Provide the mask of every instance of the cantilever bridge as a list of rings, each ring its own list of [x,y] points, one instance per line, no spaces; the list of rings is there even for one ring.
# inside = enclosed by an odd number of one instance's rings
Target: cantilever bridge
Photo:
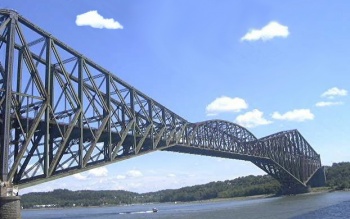
[[[35,25],[12,10],[0,10],[0,166],[0,189],[2,197],[8,195],[6,188],[17,185],[21,188],[40,183],[158,150],[220,157],[250,161],[279,181],[287,192],[294,193],[305,190],[322,168],[320,157],[297,130],[281,132],[259,139],[243,127],[230,122],[217,120],[194,123],[189,122],[103,68]]]

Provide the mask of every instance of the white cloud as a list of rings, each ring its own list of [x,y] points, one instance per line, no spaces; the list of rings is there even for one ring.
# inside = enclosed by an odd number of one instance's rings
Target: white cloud
[[[176,177],[176,175],[171,173],[166,176],[170,177]]]
[[[123,29],[123,26],[117,21],[116,21],[112,18],[107,19],[102,16],[95,10],[91,11],[89,11],[87,12],[76,16],[76,21],[75,21],[77,26],[90,26],[94,28],[98,28],[100,29],[104,28],[109,29]]]
[[[322,97],[334,98],[336,96],[347,96],[347,93],[348,91],[344,89],[340,89],[336,87],[332,87],[334,88],[331,88],[324,92],[321,96]]]
[[[113,185],[115,186],[111,189],[116,190],[122,190],[131,191],[123,185]]]
[[[143,176],[142,172],[138,170],[131,170],[127,172],[127,175],[130,177],[138,177]]]
[[[76,173],[78,174],[74,174],[73,177],[79,180],[86,180],[87,178],[87,176],[80,174],[82,173]]]
[[[296,110],[285,112],[287,113],[281,114],[278,112],[274,112],[271,117],[277,120],[283,120],[301,122],[307,120],[313,120],[314,118],[314,116],[309,109],[294,109]]]
[[[341,105],[344,103],[342,102],[335,102],[329,101],[325,102],[321,101],[322,102],[317,102],[315,105],[318,107],[325,107],[330,106]]]
[[[121,180],[126,178],[126,176],[124,175],[118,175],[117,174],[116,179]]]
[[[96,177],[106,177],[108,175],[108,171],[106,167],[97,167],[99,168],[92,169],[88,171],[89,175]]]
[[[280,24],[279,23],[275,21],[271,21],[271,22],[267,24],[267,25],[260,29],[252,29],[241,38],[241,41],[252,41],[261,40],[265,41],[270,40],[276,37],[280,37],[285,38],[289,35],[288,27]]]
[[[231,98],[226,96],[222,96],[222,97],[217,98],[206,107],[206,112],[207,116],[217,115],[218,113],[227,112],[239,112],[243,109],[247,109],[248,107],[248,105],[244,99],[236,97],[235,98]]]
[[[267,125],[272,123],[273,122],[268,120],[264,118],[263,117],[263,112],[259,111],[258,109],[254,109],[254,110],[238,116],[237,117],[235,120],[236,123],[243,126],[243,127],[250,128],[262,125]]]
[[[128,185],[129,190],[134,191],[132,190],[137,190],[143,187],[144,187],[144,186],[143,182],[130,182]]]

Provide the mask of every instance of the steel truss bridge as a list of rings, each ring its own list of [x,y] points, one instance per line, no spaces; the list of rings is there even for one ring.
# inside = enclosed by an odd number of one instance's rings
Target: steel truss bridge
[[[303,190],[310,184],[312,178],[321,168],[320,157],[297,130],[284,131],[259,139],[243,127],[233,123],[219,120],[191,123],[181,117],[68,46],[12,10],[0,10],[0,175],[1,186],[14,185],[22,188],[137,156],[154,151],[170,151],[243,160],[250,161],[280,182],[287,192],[292,193]]]

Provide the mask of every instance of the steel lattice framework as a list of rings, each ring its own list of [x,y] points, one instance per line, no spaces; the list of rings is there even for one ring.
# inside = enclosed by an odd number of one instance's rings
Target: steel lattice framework
[[[83,171],[157,150],[162,150],[238,159],[250,161],[280,181],[287,188],[305,188],[311,177],[321,166],[320,157],[297,130],[281,132],[261,139],[258,139],[246,129],[236,124],[218,120],[192,124],[85,57],[13,11],[0,9],[0,161],[0,181],[24,187]]]

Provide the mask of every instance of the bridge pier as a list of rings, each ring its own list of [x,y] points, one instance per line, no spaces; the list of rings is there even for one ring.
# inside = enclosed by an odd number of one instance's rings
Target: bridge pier
[[[326,179],[325,168],[326,167],[322,166],[317,171],[311,178],[307,184],[312,187],[321,187],[326,186]]]
[[[16,187],[11,184],[5,182],[1,182],[0,189],[0,219],[20,219],[21,217],[21,213],[20,198],[18,195],[18,191],[17,187]]]
[[[303,186],[291,184],[284,184],[286,185],[281,185],[281,189],[278,195],[290,195],[306,193],[310,192],[310,187]]]

